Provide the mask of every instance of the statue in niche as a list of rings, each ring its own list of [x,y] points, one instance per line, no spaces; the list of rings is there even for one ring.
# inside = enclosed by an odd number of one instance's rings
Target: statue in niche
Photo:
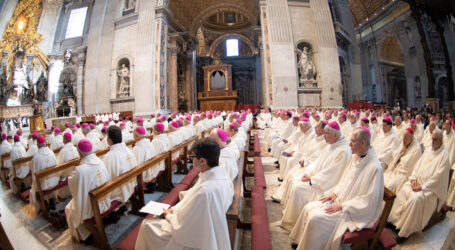
[[[7,81],[6,71],[6,67],[5,66],[2,73],[0,76],[0,103],[1,105],[5,105],[8,97],[8,93],[9,91]]]
[[[420,78],[421,77],[417,76],[415,78],[415,84],[416,98],[421,98],[421,83]]]
[[[129,69],[124,65],[126,64],[122,64],[122,65],[117,71],[118,76],[119,88],[118,97],[128,97],[129,95],[129,82],[130,78]]]
[[[316,81],[315,79],[316,75],[316,70],[314,65],[310,58],[310,53],[307,46],[303,46],[303,50],[301,50],[297,48],[298,60],[298,65],[300,77],[300,83],[304,83],[305,87],[315,87]]]
[[[60,97],[74,97],[74,86],[77,79],[77,75],[76,72],[73,67],[72,57],[72,53],[70,49],[66,49],[64,53],[64,68],[61,73],[59,78],[59,82],[63,84],[62,85],[60,92]]]
[[[404,21],[403,26],[404,26],[408,41],[408,44],[409,48],[413,48],[414,46],[412,34],[412,32],[409,26],[407,21]]]
[[[22,54],[18,54],[15,61],[13,76],[12,83],[13,83],[13,87],[15,91],[12,96],[12,99],[15,99],[14,104],[20,105],[21,104],[25,102],[30,96],[30,86],[28,82],[27,71],[24,61],[23,55]]]
[[[37,95],[36,93],[37,100],[43,102],[47,101],[47,96],[48,82],[44,75],[44,73],[42,73],[40,77],[38,79],[36,85],[36,89]]]
[[[135,9],[136,4],[136,0],[125,0],[124,11],[132,10]]]

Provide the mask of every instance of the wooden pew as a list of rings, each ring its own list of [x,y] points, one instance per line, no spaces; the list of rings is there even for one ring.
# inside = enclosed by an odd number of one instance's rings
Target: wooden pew
[[[32,165],[31,163],[33,159],[33,156],[29,156],[27,157],[21,158],[14,161],[12,161],[12,175],[10,179],[10,183],[15,182],[19,187],[22,182],[22,179],[20,179],[16,178],[16,172],[17,168],[23,165],[28,165],[30,169],[30,171],[27,177],[31,175]],[[16,193],[16,194],[22,201],[27,202],[28,202],[29,197],[30,193],[30,189],[26,190],[27,191]]]
[[[2,183],[8,187],[9,187],[8,176],[8,174],[10,170],[9,168],[5,168],[4,165],[5,165],[5,161],[10,159],[10,153],[6,153],[1,156],[1,163],[0,176]]]
[[[165,152],[142,164],[137,166],[131,170],[111,180],[99,187],[89,192],[91,205],[94,212],[94,218],[84,221],[92,233],[96,246],[102,249],[110,249],[110,247],[106,236],[102,219],[115,209],[111,207],[107,212],[101,214],[98,202],[103,198],[118,188],[134,179],[137,181],[137,187],[136,192],[131,196],[138,196],[140,207],[144,206],[144,192],[142,174],[144,172],[150,168],[154,167],[164,160],[170,158],[170,152]],[[117,208],[120,205],[116,205]]]
[[[385,203],[381,214],[378,220],[372,228],[367,229],[363,229],[359,231],[350,232],[347,230],[342,237],[343,244],[352,244],[352,249],[368,249],[372,250],[376,248],[376,246],[379,241],[381,237],[385,237],[387,232],[383,230],[387,222],[388,217],[391,211],[396,195],[391,191],[384,186],[384,194],[383,199]]]
[[[51,189],[47,190],[42,190],[41,185],[41,181],[46,177],[60,172],[65,170],[69,168],[78,166],[80,162],[80,158],[75,159],[59,165],[42,170],[35,173],[35,179],[37,187],[37,198],[40,202],[41,211],[42,211],[45,218],[50,219],[49,212],[45,204],[45,196],[62,188],[68,185],[68,178],[64,181],[60,181],[57,186]]]

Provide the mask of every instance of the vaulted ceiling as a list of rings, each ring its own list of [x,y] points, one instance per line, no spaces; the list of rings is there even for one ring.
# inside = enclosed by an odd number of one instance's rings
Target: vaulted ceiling
[[[373,17],[385,8],[388,4],[392,2],[394,0],[348,0],[348,4],[349,4],[355,26],[357,26],[362,23],[366,21],[368,18],[372,18]]]

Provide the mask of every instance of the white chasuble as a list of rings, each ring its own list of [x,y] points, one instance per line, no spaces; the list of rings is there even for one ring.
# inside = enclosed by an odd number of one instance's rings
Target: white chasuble
[[[115,144],[110,147],[110,151],[107,153],[103,159],[104,164],[108,172],[111,179],[114,179],[122,174],[127,172],[137,166],[137,162],[133,154],[129,148],[128,149],[124,142],[123,142]],[[136,185],[136,181],[134,180],[125,184],[117,189],[111,193],[111,199],[120,201],[124,203],[124,202],[128,201],[131,196],[134,192],[134,189]]]
[[[60,148],[63,146],[63,136],[60,134],[58,134],[51,138],[50,143],[50,149],[53,150]]]
[[[21,142],[15,142],[12,147],[10,152],[10,156],[11,162],[12,162],[19,159],[24,158],[28,156]],[[16,168],[16,174],[15,172],[16,177],[20,179],[24,179],[29,173],[30,169],[27,163],[24,163],[24,164]],[[12,177],[13,173],[13,168],[11,168],[11,172],[10,174]]]
[[[33,156],[37,151],[38,153],[38,149],[37,142],[38,141],[34,140],[31,142],[30,143],[29,147],[27,151],[27,156]]]
[[[372,145],[375,150],[376,150],[378,158],[384,168],[385,168],[390,164],[393,159],[393,152],[399,147],[399,143],[401,143],[401,141],[399,141],[397,136],[394,132],[394,130],[390,130],[390,131],[386,133],[382,132],[375,137],[377,138],[373,141]]]
[[[388,220],[400,230],[398,236],[403,237],[407,237],[416,232],[420,232],[426,225],[435,211],[440,209],[447,197],[448,177],[450,169],[449,162],[449,156],[447,151],[443,145],[438,150],[426,149],[419,161],[417,163],[409,179],[398,192],[390,214]],[[421,185],[422,191],[414,192],[411,187],[411,180],[416,180],[418,185]]]
[[[448,135],[447,131],[444,131],[443,140],[444,147],[445,147],[449,154],[449,164],[453,169],[455,166],[455,135],[453,130],[451,130],[451,131]]]
[[[134,147],[132,151],[137,161],[137,165],[142,164],[147,161],[148,161],[157,155],[156,151],[150,140],[143,138],[136,142]],[[150,182],[156,177],[160,170],[158,165],[148,169],[148,170],[143,173],[143,181],[146,182]]]
[[[168,214],[164,220],[159,218],[145,219],[141,226],[136,243],[135,249],[140,250],[144,249],[151,250],[155,249],[160,250],[174,250],[191,248],[205,250],[224,249],[231,249],[229,235],[226,217],[226,213],[231,205],[233,197],[233,192],[230,186],[231,181],[226,175],[224,170],[219,167],[215,167],[199,175],[200,180],[200,185],[194,186],[177,205],[173,207],[173,214]]]
[[[63,147],[59,153],[56,158],[59,165],[72,160],[79,158],[79,154],[75,146],[70,142],[67,142]],[[69,176],[74,169],[74,168],[70,167],[72,168],[68,168],[61,172],[61,176],[65,178]]]
[[[94,215],[90,200],[89,193],[92,190],[102,185],[106,182],[110,180],[109,174],[106,169],[102,161],[93,153],[82,158],[79,166],[77,166],[68,179],[68,186],[73,197],[65,208],[66,218],[71,235],[78,240],[86,240],[90,234],[89,229],[83,224],[84,220],[92,218]],[[98,202],[100,213],[103,213],[109,209],[111,201],[110,196],[106,196]]]
[[[170,150],[171,146],[169,145],[169,141],[166,134],[162,133],[164,134],[159,134],[154,136],[152,141],[151,142],[154,147],[156,151],[157,155],[165,152]],[[163,160],[159,165],[157,169],[157,171],[164,171],[165,169],[165,160]]]
[[[317,201],[309,203],[305,206],[298,219],[290,235],[291,240],[299,243],[298,249],[340,249],[341,239],[347,229],[351,232],[360,230],[364,228],[371,228],[379,218],[382,208],[384,185],[382,168],[378,160],[374,149],[369,149],[366,156],[362,158],[355,155],[352,158],[340,181],[331,192],[325,194],[333,193],[338,195],[333,204],[341,203],[343,209],[332,214],[327,214],[324,210],[327,206],[327,204]]]
[[[351,158],[351,150],[347,141],[345,138],[341,138],[333,144],[328,146],[320,155],[317,160],[312,163],[303,170],[304,173],[311,178],[311,182],[303,182],[300,180],[293,183],[289,197],[286,200],[283,212],[283,216],[281,225],[286,229],[291,230],[301,211],[306,204],[319,198],[327,191],[334,187],[340,179]],[[304,175],[299,175],[301,179]]]
[[[219,158],[220,166],[221,167],[226,170],[225,171],[232,181],[233,180],[235,179],[238,173],[238,167],[237,160],[238,160],[237,156],[236,151],[228,147],[225,147],[220,150],[220,154]]]
[[[421,148],[419,143],[414,138],[413,140],[406,150],[403,149],[404,147],[402,143],[400,147],[394,154],[393,160],[384,173],[384,183],[386,187],[396,194],[401,188],[411,174],[413,170],[415,165],[420,158],[422,154]]]

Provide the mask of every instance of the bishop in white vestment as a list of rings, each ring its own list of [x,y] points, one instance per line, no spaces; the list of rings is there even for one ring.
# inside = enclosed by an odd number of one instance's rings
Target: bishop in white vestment
[[[20,141],[20,136],[16,134],[15,136],[14,134],[14,143],[11,149],[10,154],[10,158],[11,162],[28,156],[26,152],[24,147]],[[24,181],[25,186],[29,186],[31,182],[30,183],[30,178],[26,178],[30,171],[28,164],[24,164],[18,167],[17,166],[15,173],[14,172],[13,173],[14,169],[11,165],[10,172],[10,176],[17,176],[15,177],[21,180]],[[10,181],[12,190],[16,193],[20,191],[20,187],[16,186],[16,184],[14,181]]]
[[[373,227],[380,215],[382,208],[384,185],[382,169],[375,152],[373,148],[370,148],[370,138],[368,129],[357,128],[352,135],[350,144],[353,156],[339,183],[335,186],[333,190],[328,192],[318,201],[311,202],[305,206],[298,219],[290,235],[291,239],[298,244],[298,249],[340,249],[342,235],[348,230],[351,232]]]
[[[71,133],[67,132],[65,132],[63,136],[64,144],[63,148],[61,150],[58,154],[56,158],[59,165],[72,160],[79,158],[79,154],[76,148],[72,143],[72,137]],[[69,176],[74,169],[75,168],[69,168],[62,171],[61,176],[61,177],[65,178]]]
[[[406,238],[415,232],[420,232],[427,224],[434,212],[440,209],[447,197],[448,177],[450,169],[449,162],[449,155],[443,144],[442,132],[438,129],[433,132],[432,137],[433,142],[431,149],[426,149],[416,165],[409,179],[398,192],[388,219],[399,231],[398,236]]]
[[[373,146],[377,154],[378,158],[382,165],[384,169],[390,164],[393,159],[393,153],[399,145],[399,141],[397,136],[392,128],[392,119],[388,116],[384,116],[382,126],[383,126],[382,133],[378,134],[373,142]]]
[[[133,134],[136,141],[135,145],[132,151],[137,161],[138,165],[150,160],[157,155],[156,151],[153,145],[150,140],[145,138],[146,134],[145,128],[141,126],[137,126],[135,129]],[[160,170],[158,166],[156,166],[149,169],[143,173],[143,181],[147,183],[151,181],[156,177]]]
[[[179,203],[171,208],[164,211],[163,215],[164,219],[155,218],[144,220],[141,226],[136,243],[135,249],[140,250],[163,250],[196,249],[207,250],[222,249],[224,250],[231,249],[226,217],[226,213],[232,203],[233,193],[230,187],[231,180],[227,176],[224,170],[217,165],[220,152],[218,145],[212,138],[205,138],[193,144],[192,151],[193,166],[201,172],[199,176],[200,181],[199,184],[192,187]]]

